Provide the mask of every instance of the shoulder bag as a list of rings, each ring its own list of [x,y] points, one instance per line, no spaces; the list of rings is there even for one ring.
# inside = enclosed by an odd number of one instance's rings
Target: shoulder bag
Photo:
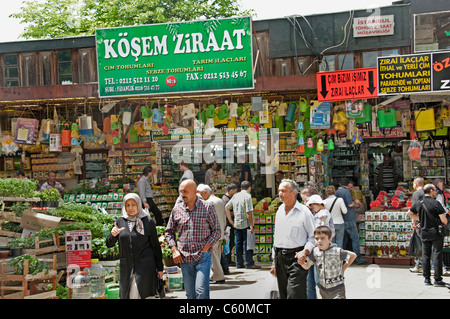
[[[441,220],[434,217],[429,211],[423,200],[419,201],[430,218],[434,219],[438,224],[438,232],[441,237],[444,237],[449,236],[450,232],[449,227],[441,222]]]

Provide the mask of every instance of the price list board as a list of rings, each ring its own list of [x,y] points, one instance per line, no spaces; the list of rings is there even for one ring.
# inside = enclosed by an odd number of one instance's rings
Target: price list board
[[[101,29],[96,30],[96,41],[99,83],[99,97],[106,97],[204,91],[214,91],[248,89],[254,89],[252,42],[252,25],[250,17],[233,18],[138,26]]]

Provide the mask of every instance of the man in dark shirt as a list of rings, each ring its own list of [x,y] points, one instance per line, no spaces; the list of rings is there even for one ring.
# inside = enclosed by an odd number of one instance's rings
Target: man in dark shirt
[[[443,246],[444,238],[439,233],[438,228],[441,223],[446,225],[447,221],[446,212],[440,203],[435,199],[437,194],[436,187],[432,184],[428,184],[423,187],[424,195],[423,200],[414,204],[408,214],[414,222],[418,221],[422,230],[422,244],[423,248],[422,257],[424,281],[426,285],[431,285],[430,276],[431,278],[431,267],[430,262],[432,250],[433,251],[435,287],[445,287],[446,285],[442,280],[443,254]]]

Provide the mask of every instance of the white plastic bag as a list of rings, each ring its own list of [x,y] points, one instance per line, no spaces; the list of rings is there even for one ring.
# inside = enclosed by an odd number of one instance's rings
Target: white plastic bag
[[[264,292],[263,298],[266,299],[279,299],[279,295],[278,288],[277,278],[269,272],[268,272],[266,277],[265,279],[263,292]]]

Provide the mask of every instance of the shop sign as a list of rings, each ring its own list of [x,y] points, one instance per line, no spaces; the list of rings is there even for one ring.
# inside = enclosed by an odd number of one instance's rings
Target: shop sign
[[[310,127],[313,129],[329,129],[331,124],[331,103],[329,102],[324,102],[322,103],[314,103],[310,108]]]
[[[373,16],[358,18],[354,18],[353,27],[353,37],[366,37],[377,36],[394,35],[394,15],[385,15],[383,16]]]
[[[433,78],[433,91],[450,91],[450,52],[441,52],[439,53],[433,53],[432,56],[433,59],[432,64],[433,68],[432,72]]]
[[[450,91],[450,52],[440,52],[438,53],[431,53],[399,56],[381,57],[378,58],[378,86],[380,95],[399,94],[435,92]]]
[[[68,269],[81,269],[92,266],[91,265],[92,235],[90,230],[77,230],[73,231],[67,231],[65,235],[66,261]]]
[[[373,139],[394,138],[404,138],[408,135],[399,127],[395,127],[390,129],[382,131],[375,132],[375,131],[370,134],[367,130],[363,129],[360,130],[361,135],[363,139]]]
[[[321,72],[317,73],[316,80],[317,80],[318,102],[326,102],[352,100],[378,98],[376,83],[377,75],[377,68],[373,68],[366,68],[345,70],[339,71]]]
[[[96,30],[96,39],[99,81],[99,96],[104,97],[180,93],[185,92],[254,89],[252,42],[252,25],[250,17],[231,18],[173,23],[100,29]]]

